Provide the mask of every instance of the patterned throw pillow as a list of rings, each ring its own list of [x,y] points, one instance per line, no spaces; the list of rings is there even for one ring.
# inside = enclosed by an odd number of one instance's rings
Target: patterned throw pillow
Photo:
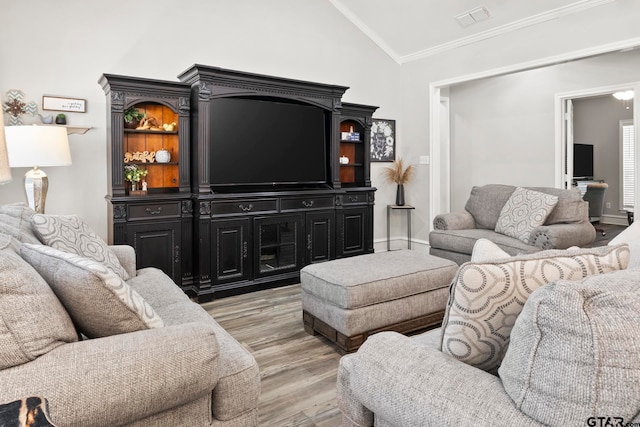
[[[503,258],[508,258],[512,255],[510,255],[493,242],[487,239],[481,238],[476,241],[473,248],[471,258],[471,262],[482,262],[495,260]]]
[[[0,308],[0,370],[29,362],[63,344],[77,341],[77,333],[69,315],[46,282],[15,250],[10,237],[2,236],[0,246]]]
[[[517,187],[502,209],[496,225],[495,231],[502,234],[519,239],[527,244],[532,231],[543,224],[558,202],[558,197],[520,187]]]
[[[609,242],[609,245],[615,245],[623,243],[627,243],[629,245],[631,254],[628,268],[640,268],[640,221],[635,221],[629,226]]]
[[[42,275],[69,313],[81,332],[90,338],[107,336],[164,326],[163,321],[145,300],[123,280],[102,264],[90,259],[42,245],[23,244],[21,248],[22,256]]]
[[[629,261],[629,246],[623,245],[571,250],[550,250],[498,260],[492,262],[476,263],[470,262],[461,266],[453,280],[442,326],[442,352],[483,370],[494,372],[499,366],[509,343],[511,330],[527,299],[534,290],[557,280],[580,280],[587,276],[605,273],[626,268]]]
[[[91,259],[106,266],[123,280],[128,280],[129,276],[120,263],[117,257],[104,241],[93,231],[83,219],[76,215],[55,215],[35,214],[31,219],[34,232],[38,235],[41,242],[56,249]]]

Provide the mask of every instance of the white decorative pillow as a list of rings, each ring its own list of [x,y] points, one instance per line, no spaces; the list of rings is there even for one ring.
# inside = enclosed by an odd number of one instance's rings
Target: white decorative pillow
[[[46,280],[69,313],[81,332],[90,338],[107,336],[164,326],[163,321],[143,298],[124,281],[109,269],[99,262],[43,245],[23,244],[21,250],[22,255],[40,274]]]
[[[471,257],[471,262],[481,262],[495,260],[503,258],[507,258],[512,256],[506,252],[493,242],[487,239],[481,238],[476,241],[474,245]]]
[[[34,214],[31,219],[33,229],[39,238],[41,242],[56,249],[91,259],[104,265],[110,269],[122,279],[126,281],[130,277],[120,263],[117,257],[104,241],[96,234],[82,218],[76,215],[56,215]]]
[[[568,251],[564,250],[550,250],[488,262],[478,263],[469,262],[461,266],[451,284],[450,294],[442,326],[442,352],[469,364],[493,373],[499,366],[509,343],[511,330],[527,299],[534,290],[557,280],[580,280],[587,276],[606,273],[626,268],[629,260],[629,247],[625,245],[607,246]]]
[[[609,242],[609,245],[615,245],[623,243],[627,243],[630,248],[630,259],[628,268],[636,268],[640,267],[640,221],[635,221],[629,226]]]
[[[495,231],[502,234],[519,239],[527,244],[532,231],[543,224],[558,202],[558,197],[540,192],[518,187],[512,194],[502,209],[496,225]]]
[[[0,370],[29,362],[63,344],[77,341],[78,335],[68,314],[56,296],[44,280],[13,248],[10,236],[1,236],[0,255]]]

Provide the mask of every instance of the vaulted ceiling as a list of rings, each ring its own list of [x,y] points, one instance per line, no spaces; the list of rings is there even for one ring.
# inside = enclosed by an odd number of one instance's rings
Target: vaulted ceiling
[[[391,57],[400,64],[423,58],[443,51],[507,33],[513,31],[612,2],[617,0],[421,0],[329,0],[335,7]]]

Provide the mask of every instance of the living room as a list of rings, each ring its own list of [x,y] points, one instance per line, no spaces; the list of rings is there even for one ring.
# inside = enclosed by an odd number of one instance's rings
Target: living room
[[[3,36],[0,99],[6,103],[8,90],[21,90],[25,101],[40,105],[43,94],[86,100],[86,113],[67,113],[67,125],[89,127],[87,134],[69,136],[73,165],[45,168],[50,180],[46,212],[52,214],[78,214],[103,240],[109,240],[107,153],[107,101],[97,79],[104,73],[177,81],[177,76],[196,63],[253,73],[349,87],[341,101],[379,106],[373,117],[397,120],[397,155],[416,166],[416,176],[406,187],[406,201],[414,207],[412,241],[420,251],[426,251],[434,215],[463,204],[472,186],[498,182],[519,185],[558,187],[553,122],[546,125],[544,148],[531,149],[531,139],[514,138],[481,147],[487,154],[508,148],[508,155],[487,158],[453,157],[450,162],[436,148],[430,117],[432,110],[432,84],[457,96],[473,80],[540,67],[570,60],[630,48],[640,44],[640,6],[637,1],[600,1],[556,2],[568,9],[551,19],[450,47],[411,56],[419,50],[394,51],[375,38],[375,28],[367,34],[356,9],[350,14],[345,5],[372,8],[389,4],[348,1],[222,1],[204,2],[165,0],[150,2],[84,2],[79,0],[34,4],[12,0],[4,3],[4,22],[0,29]],[[395,200],[396,186],[383,181],[385,162],[371,164],[371,185],[377,188],[374,208],[373,239],[376,252],[386,250],[386,206]],[[598,68],[593,74],[612,76],[611,81],[597,80],[585,84],[587,88],[639,81],[634,72],[638,54],[632,51],[616,55],[636,56],[622,77],[608,68]],[[6,204],[25,200],[21,177],[27,168],[13,169],[13,181],[1,187],[0,202]],[[406,246],[407,224],[403,221],[391,234],[394,249]],[[514,101],[509,93],[496,96],[495,102],[505,98],[515,104],[526,101],[518,91]],[[24,124],[39,123],[38,116],[23,115]],[[554,120],[552,98],[545,119]],[[388,23],[400,32],[405,22]],[[557,87],[559,93],[584,87]],[[513,157],[527,153],[525,161],[514,162]],[[429,164],[420,164],[420,157],[430,156]],[[466,150],[464,146],[456,145],[456,155]],[[520,81],[522,88],[531,83]],[[422,25],[431,25],[426,17]]]

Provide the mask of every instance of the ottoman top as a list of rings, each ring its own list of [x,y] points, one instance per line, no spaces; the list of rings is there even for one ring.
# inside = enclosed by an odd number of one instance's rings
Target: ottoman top
[[[301,270],[301,282],[303,290],[341,308],[352,309],[426,292],[448,286],[458,268],[457,263],[421,252],[409,250],[397,250],[363,255],[308,265]]]

